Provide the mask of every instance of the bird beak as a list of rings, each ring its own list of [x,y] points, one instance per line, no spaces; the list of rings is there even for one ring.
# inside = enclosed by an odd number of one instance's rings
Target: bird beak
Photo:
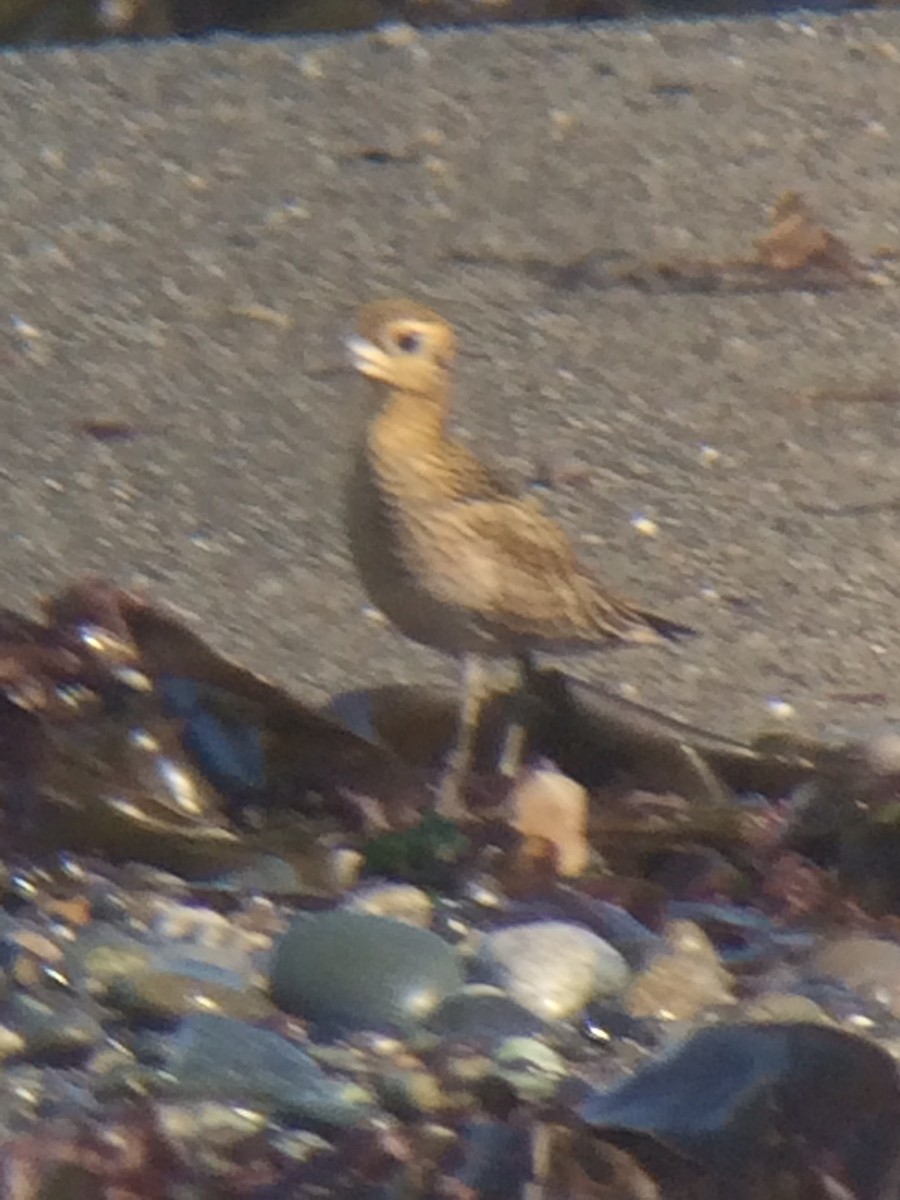
[[[346,339],[346,346],[350,354],[352,364],[354,368],[367,377],[375,379],[384,379],[385,371],[389,364],[388,356],[372,342],[362,337],[354,335]]]

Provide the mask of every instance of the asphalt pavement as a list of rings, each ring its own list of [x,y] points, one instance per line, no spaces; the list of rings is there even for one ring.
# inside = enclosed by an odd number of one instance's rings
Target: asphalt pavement
[[[750,734],[791,704],[797,729],[872,728],[900,716],[900,385],[900,289],[849,285],[822,292],[714,290],[615,282],[621,263],[746,256],[778,194],[795,188],[859,256],[900,248],[900,11],[855,16],[374,34],[334,38],[143,45],[5,54],[0,72],[0,556],[3,604],[22,608],[84,571],[100,571],[173,605],[217,647],[312,698],[388,680],[449,680],[453,664],[385,629],[368,614],[344,546],[340,499],[348,445],[364,411],[363,387],[345,368],[342,342],[359,304],[377,295],[412,293],[439,308],[461,329],[457,429],[523,478],[547,481],[546,502],[577,538],[585,558],[607,582],[702,632],[678,651],[638,649],[571,659],[573,672],[727,733]]]

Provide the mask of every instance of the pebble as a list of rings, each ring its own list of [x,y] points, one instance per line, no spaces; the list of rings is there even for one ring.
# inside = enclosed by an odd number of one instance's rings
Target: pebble
[[[285,894],[295,894],[303,890],[303,883],[297,870],[293,865],[275,855],[260,855],[252,861],[216,877],[210,885],[224,892],[247,893],[257,892],[274,895]]]
[[[383,882],[362,887],[353,892],[343,906],[348,909],[394,919],[424,929],[430,928],[434,910],[433,902],[426,892],[410,884]]]
[[[226,971],[219,972],[222,978],[215,978],[205,964],[196,964],[196,970],[172,971],[148,969],[116,979],[110,988],[108,1000],[133,1018],[158,1022],[171,1021],[192,1013],[212,1013],[248,1021],[264,1020],[275,1012],[274,1006],[262,992],[246,986],[243,979]]]
[[[27,1044],[25,1036],[21,1031],[11,1028],[3,1022],[0,1026],[0,1063],[11,1057],[18,1057],[24,1052]]]
[[[436,1112],[445,1107],[448,1102],[439,1082],[430,1072],[420,1069],[407,1069],[387,1071],[377,1079],[379,1097],[389,1110],[404,1119],[423,1114]]]
[[[494,1070],[494,1063],[488,1055],[470,1047],[457,1044],[449,1046],[438,1062],[438,1072],[441,1083],[448,1093],[458,1096],[465,1093],[466,1097],[462,1102],[463,1107],[472,1104],[474,1096],[473,1090],[490,1077]]]
[[[512,1037],[527,1037],[549,1033],[550,1027],[532,1011],[514,1000],[501,989],[491,985],[473,984],[446,998],[429,1019],[426,1026],[431,1032],[477,1045],[490,1047]]]
[[[54,1081],[54,1074],[57,1081],[64,1072],[55,1072],[26,1063],[13,1063],[5,1066],[0,1083],[0,1127],[6,1130],[34,1119],[45,1104]]]
[[[212,1100],[203,1102],[160,1104],[157,1109],[157,1118],[162,1132],[169,1143],[204,1176],[227,1175],[232,1172],[235,1152],[263,1131],[268,1123],[266,1114],[247,1108]]]
[[[771,992],[756,997],[742,1009],[742,1016],[749,1021],[759,1023],[772,1022],[782,1024],[797,1022],[830,1025],[835,1024],[826,1012],[809,997],[792,993]]]
[[[32,930],[25,929],[12,936],[11,940],[36,959],[47,964],[58,965],[62,959],[63,953],[59,946],[47,936]]]
[[[281,1035],[228,1018],[210,1014],[197,1014],[185,1018],[170,1043],[166,1071],[172,1077],[174,1093],[181,1098],[193,1097],[263,1106],[286,1117],[305,1118],[333,1125],[352,1125],[362,1119],[373,1097],[356,1083],[330,1078],[307,1052]]]
[[[634,1017],[649,1017],[667,1020],[691,1020],[711,1006],[735,1003],[730,974],[719,962],[714,946],[700,927],[690,921],[671,921],[666,930],[665,946],[634,979],[624,998],[625,1009]]]
[[[209,962],[238,971],[246,971],[251,957],[257,946],[258,939],[222,915],[209,908],[162,900],[154,917],[152,931],[169,950],[176,949],[187,957]]]
[[[143,1080],[153,1075],[146,1069],[132,1049],[115,1040],[107,1039],[94,1048],[84,1064],[84,1069],[90,1075],[92,1092],[96,1099],[107,1097],[120,1097],[125,1093],[133,1095],[142,1089]]]
[[[830,1020],[842,1028],[880,1029],[879,1036],[893,1036],[890,1028],[897,1020],[884,1004],[837,979],[823,975],[812,975],[805,973],[792,982],[792,986],[803,996],[810,999],[823,1011]]]
[[[84,929],[73,944],[66,948],[65,966],[74,983],[93,995],[102,996],[116,978],[127,977],[147,968],[153,956],[152,948],[109,923],[97,921]]]
[[[514,1037],[506,1040],[494,1054],[495,1075],[505,1081],[520,1099],[533,1103],[543,1103],[551,1100],[568,1074],[568,1069],[562,1057],[548,1046],[535,1038]]]
[[[4,1005],[4,1022],[7,1032],[6,1042],[11,1048],[13,1036],[17,1035],[23,1042],[21,1053],[24,1057],[55,1060],[85,1053],[103,1040],[104,1032],[100,1023],[82,1003],[68,997],[62,997],[52,1003],[19,992]]]
[[[812,957],[809,967],[814,972],[842,982],[864,997],[885,1005],[895,1017],[900,1017],[900,944],[876,938],[858,935],[836,939],[825,945]]]
[[[461,988],[463,980],[456,952],[433,933],[396,920],[340,908],[320,915],[296,917],[274,950],[271,972],[271,994],[277,1005],[284,1010],[334,1028],[353,1029],[398,1028],[407,1032],[422,1023],[445,997]]]
[[[487,934],[481,945],[478,957],[479,966],[516,1001],[544,1020],[563,1020],[580,1012],[588,1002],[598,996],[616,994],[624,990],[630,978],[630,970],[622,955],[608,943],[582,926],[560,921],[538,921],[507,927]]]
[[[0,941],[0,999],[6,998],[16,986],[28,989],[35,987],[44,976],[47,964],[38,959],[15,939],[3,937]]]
[[[582,1018],[581,1031],[591,1042],[606,1049],[625,1042],[647,1048],[653,1048],[658,1041],[658,1033],[654,1022],[635,1017],[625,1011],[619,1002],[608,1002],[600,1001],[587,1005]]]
[[[588,815],[588,794],[583,786],[555,769],[539,768],[530,771],[517,781],[508,802],[511,825],[527,838],[542,838],[553,845],[558,873],[564,877],[579,876],[587,867],[591,852],[587,837]]]

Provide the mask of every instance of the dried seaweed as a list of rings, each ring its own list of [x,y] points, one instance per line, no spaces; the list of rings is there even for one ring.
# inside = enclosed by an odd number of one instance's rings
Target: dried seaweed
[[[776,201],[771,214],[771,227],[755,240],[753,253],[728,259],[638,256],[618,251],[590,251],[566,263],[555,263],[542,257],[458,247],[447,253],[450,261],[470,265],[506,268],[532,274],[560,291],[587,288],[606,291],[625,287],[654,294],[718,294],[729,295],[801,291],[821,293],[856,287],[882,287],[893,282],[893,253],[886,251],[865,258],[854,254],[847,244],[819,221],[804,198],[795,191],[787,191]]]

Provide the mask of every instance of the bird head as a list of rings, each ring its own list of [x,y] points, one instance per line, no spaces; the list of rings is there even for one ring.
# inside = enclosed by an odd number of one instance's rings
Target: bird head
[[[361,310],[357,325],[358,333],[347,341],[353,364],[366,377],[385,384],[394,389],[430,396],[443,392],[446,386],[446,378],[455,356],[455,336],[449,324],[436,313],[411,300],[396,299],[372,302]]]

